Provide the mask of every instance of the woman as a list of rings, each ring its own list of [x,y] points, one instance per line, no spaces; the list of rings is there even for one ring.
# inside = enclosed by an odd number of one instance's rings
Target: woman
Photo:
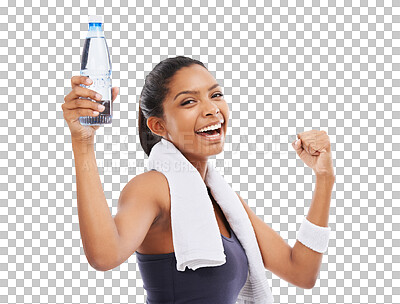
[[[84,250],[90,265],[97,270],[107,271],[120,265],[136,252],[138,260],[159,266],[151,269],[167,271],[163,267],[174,259],[174,251],[171,227],[171,204],[167,179],[161,172],[149,171],[136,176],[125,186],[121,193],[116,216],[112,217],[104,195],[96,164],[94,149],[94,135],[99,126],[81,126],[78,119],[81,116],[96,116],[101,110],[96,103],[79,97],[98,99],[95,92],[79,85],[88,84],[86,76],[75,76],[71,78],[72,90],[66,97],[63,105],[64,117],[71,131],[76,171],[78,210],[81,234]],[[197,169],[204,181],[208,157],[222,152],[229,121],[229,109],[221,88],[202,62],[185,57],[181,56],[174,58],[168,58],[159,63],[147,77],[139,100],[139,131],[141,145],[148,156],[153,146],[163,138],[173,143],[185,157]],[[248,215],[254,230],[265,268],[290,283],[299,287],[308,289],[313,287],[318,276],[323,254],[310,249],[298,241],[292,249],[268,224],[262,221],[237,193]],[[298,155],[316,174],[316,185],[312,203],[307,218],[310,222],[325,228],[328,223],[330,197],[335,178],[331,156],[329,137],[324,131],[312,130],[298,134],[299,140],[292,144]],[[225,240],[233,239],[228,221],[210,193],[218,225]],[[212,141],[197,133],[205,127],[217,124],[219,135]],[[144,273],[140,268],[144,283],[152,284],[169,273]],[[113,102],[118,94],[118,88],[113,88]],[[186,278],[197,273],[187,269]],[[240,284],[231,293],[237,294],[240,290]],[[176,295],[157,295],[161,297],[176,297]],[[217,303],[215,299],[208,299],[208,303]],[[149,296],[153,291],[147,290]],[[210,297],[217,291],[213,290]],[[202,289],[204,295],[208,293]]]

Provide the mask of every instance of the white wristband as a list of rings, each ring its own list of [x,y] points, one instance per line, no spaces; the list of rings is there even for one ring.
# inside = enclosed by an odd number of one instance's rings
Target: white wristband
[[[329,227],[322,227],[309,222],[305,216],[297,234],[297,240],[309,248],[315,251],[320,253],[324,253],[328,246],[331,228]]]

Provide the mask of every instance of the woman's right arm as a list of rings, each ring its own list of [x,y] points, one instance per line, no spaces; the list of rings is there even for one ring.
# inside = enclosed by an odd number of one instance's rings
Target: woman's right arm
[[[75,160],[79,225],[85,254],[91,266],[97,270],[104,271],[115,268],[128,259],[143,242],[150,228],[162,211],[157,192],[153,190],[156,183],[156,172],[146,172],[134,177],[123,189],[119,198],[117,215],[113,218],[105,197],[98,171],[93,144],[83,144],[79,142],[73,142],[73,147]]]
[[[118,231],[105,197],[101,182],[95,157],[94,147],[94,143],[88,143],[82,142],[72,139],[72,144],[75,161],[77,196],[77,202],[79,225],[84,251],[90,265],[97,270],[101,270],[105,260],[112,259],[115,253],[115,248],[118,247],[119,237]]]
[[[95,158],[94,143],[94,135],[99,126],[82,126],[79,121],[80,116],[92,115],[93,111],[97,111],[98,104],[90,100],[79,97],[95,99],[96,92],[78,85],[85,82],[87,77],[75,76],[71,78],[72,90],[65,98],[65,102],[62,106],[64,117],[71,131],[71,140],[75,161],[77,192],[77,204],[80,230],[84,251],[90,265],[97,270],[105,271],[111,265],[115,265],[116,261],[122,263],[121,257],[129,257],[128,254],[133,252],[140,246],[153,222],[160,212],[158,202],[154,197],[154,191],[148,186],[153,186],[151,179],[147,178],[148,174],[142,174],[132,179],[125,187],[120,195],[118,218],[123,219],[116,222],[112,216],[104,194]],[[113,102],[116,97],[117,88],[113,88]]]

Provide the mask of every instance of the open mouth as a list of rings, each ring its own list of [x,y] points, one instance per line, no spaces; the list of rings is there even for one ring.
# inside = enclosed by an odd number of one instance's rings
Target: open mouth
[[[212,130],[211,130],[203,132],[194,132],[196,133],[203,136],[212,135],[210,136],[214,135],[221,134],[221,128],[218,129]]]
[[[201,136],[212,139],[213,138],[218,138],[222,131],[223,123],[220,128],[213,130],[211,130],[203,132],[194,132],[197,134],[200,136]]]

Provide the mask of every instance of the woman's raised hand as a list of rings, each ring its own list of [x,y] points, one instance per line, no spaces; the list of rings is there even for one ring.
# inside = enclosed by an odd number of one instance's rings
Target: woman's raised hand
[[[84,116],[97,116],[104,110],[104,106],[85,98],[90,98],[94,100],[100,101],[102,97],[92,90],[79,85],[89,85],[93,82],[88,77],[84,76],[72,76],[71,81],[72,90],[64,99],[65,103],[62,104],[63,115],[70,129],[72,139],[82,142],[93,143],[95,131],[101,126],[84,126],[80,124],[79,117]],[[112,87],[112,102],[115,100],[119,92],[119,87]]]
[[[314,130],[310,130],[302,133],[297,134],[298,140],[292,143],[292,145],[296,152],[304,163],[313,170],[316,175],[326,175],[333,176],[335,175],[334,171],[332,158],[331,153],[331,146],[329,137],[325,131]]]

